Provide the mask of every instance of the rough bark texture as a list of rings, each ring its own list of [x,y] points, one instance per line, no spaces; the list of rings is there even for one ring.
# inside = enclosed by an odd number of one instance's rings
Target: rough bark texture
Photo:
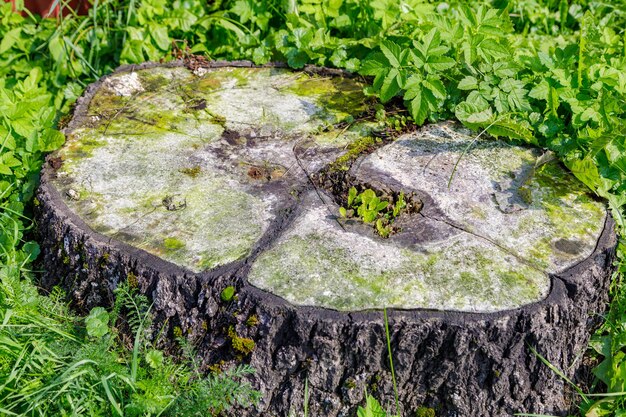
[[[250,257],[207,272],[193,273],[148,253],[94,232],[65,205],[63,197],[51,183],[55,162],[51,159],[43,169],[37,213],[45,273],[42,284],[46,289],[58,284],[66,289],[78,307],[86,310],[97,305],[110,305],[116,285],[130,278],[153,301],[157,324],[167,322],[170,336],[177,327],[197,346],[203,365],[207,367],[222,360],[249,362],[258,372],[252,379],[264,396],[257,410],[235,413],[239,415],[287,416],[290,411],[302,413],[305,379],[309,385],[309,408],[311,416],[353,416],[366,388],[392,409],[393,393],[382,311],[342,312],[322,308],[295,306],[276,296],[248,284],[246,278],[252,262],[275,233],[291,221],[295,210],[286,209],[264,236]],[[506,416],[518,412],[565,415],[571,405],[563,381],[543,364],[530,350],[531,346],[554,365],[572,376],[588,343],[589,336],[608,300],[608,288],[616,242],[613,221],[608,217],[593,255],[563,272],[551,275],[551,288],[547,299],[519,308],[495,313],[472,313],[417,310],[389,310],[391,341],[402,415],[413,415],[419,409],[432,408],[438,416]],[[235,350],[236,338],[251,338],[256,344],[249,355]],[[220,293],[228,284],[236,287],[236,300],[229,302],[220,300]],[[88,98],[78,103],[77,116],[85,111]]]

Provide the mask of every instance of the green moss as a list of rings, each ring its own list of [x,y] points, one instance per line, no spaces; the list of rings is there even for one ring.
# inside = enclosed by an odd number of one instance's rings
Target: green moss
[[[254,327],[258,325],[259,323],[259,319],[257,315],[253,314],[254,315],[250,315],[246,321],[246,325],[250,327]]]
[[[138,288],[138,278],[134,273],[130,272],[127,275],[127,282],[130,288]]]
[[[196,165],[190,168],[181,168],[179,171],[188,176],[192,178],[196,178],[202,171],[202,168],[198,165]]]
[[[173,335],[177,338],[178,338],[182,337],[183,333],[183,332],[181,328],[182,327],[176,326],[173,329]]]
[[[228,330],[228,337],[230,338],[232,347],[235,351],[246,356],[250,354],[254,349],[256,347],[255,343],[252,339],[241,337],[237,335],[233,326],[230,326]]]
[[[436,415],[435,411],[433,408],[423,407],[425,406],[420,406],[416,411],[416,417],[435,417]]]
[[[322,108],[337,122],[342,120],[349,115],[354,116],[364,112],[367,108],[367,102],[363,95],[362,90],[364,86],[361,83],[341,77],[327,77],[313,76],[301,73],[287,89],[288,91],[307,98],[314,97]]]
[[[161,89],[168,87],[171,83],[171,79],[167,78],[164,74],[158,71],[150,70],[141,70],[136,72],[137,73],[142,86],[146,92],[155,92]]]
[[[485,210],[478,206],[472,206],[471,210],[471,214],[473,218],[482,220],[486,220],[487,218],[487,214]]]
[[[575,238],[583,238],[589,235],[595,236],[602,224],[601,220],[605,215],[604,209],[590,197],[588,189],[572,175],[564,171],[557,162],[551,162],[540,167],[529,185],[537,196],[538,205],[545,211],[553,228],[556,232],[556,238],[570,239]]]
[[[171,237],[164,239],[163,244],[166,249],[170,251],[176,251],[182,249],[186,246],[185,243],[176,238],[172,237]]]
[[[352,389],[355,389],[357,386],[356,381],[352,378],[347,378],[343,386],[350,390]]]
[[[355,160],[364,152],[380,143],[380,139],[369,136],[362,137],[351,143],[348,147],[347,152],[333,162],[330,166],[330,171],[347,171]]]
[[[93,157],[93,153],[96,149],[101,148],[107,143],[94,135],[86,135],[81,135],[80,140],[69,140],[64,150],[65,159],[80,159]]]

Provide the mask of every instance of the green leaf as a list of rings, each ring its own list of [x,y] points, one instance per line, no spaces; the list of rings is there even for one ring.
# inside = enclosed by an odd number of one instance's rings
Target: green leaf
[[[357,417],[387,417],[387,414],[378,401],[371,395],[367,395],[365,407],[359,406],[357,412]]]
[[[308,55],[304,51],[300,51],[294,48],[295,49],[290,50],[287,56],[287,62],[290,67],[298,69],[305,67],[303,66],[308,63],[309,59]]]
[[[19,39],[20,35],[22,31],[22,27],[18,27],[11,30],[4,34],[0,43],[0,54],[4,53],[10,49],[16,44]]]
[[[59,148],[65,141],[65,136],[59,131],[55,129],[49,128],[45,128],[39,138],[39,144],[40,150],[46,152],[55,150]]]
[[[598,168],[592,159],[586,158],[581,160],[575,159],[565,161],[565,163],[575,176],[592,190],[597,189],[601,183],[601,178],[598,172]]]
[[[459,83],[457,87],[458,89],[463,90],[473,90],[478,88],[478,81],[475,77],[471,76],[465,76]]]
[[[348,195],[348,206],[351,207],[357,195],[357,190],[355,187],[351,187],[349,190]]]
[[[143,41],[139,40],[127,40],[122,49],[120,57],[120,61],[123,63],[140,63],[144,61],[143,48]]]
[[[530,97],[539,100],[547,100],[549,91],[550,90],[550,86],[544,78],[540,83],[536,84],[530,91],[528,94]]]
[[[11,169],[7,166],[3,164],[0,164],[0,174],[11,176],[13,173]]]
[[[429,89],[436,98],[442,100],[446,98],[447,94],[445,87],[442,81],[433,77],[429,77],[423,81],[422,84],[425,88]]]
[[[170,50],[171,42],[167,28],[164,26],[154,23],[149,26],[149,30],[151,38],[152,38],[159,49],[166,51]]]
[[[423,125],[425,121],[429,114],[428,102],[426,98],[421,89],[413,89],[413,98],[409,101],[407,106],[412,117],[415,123],[419,126]]]
[[[476,126],[484,126],[490,123],[493,119],[493,112],[491,108],[487,108],[479,111],[476,107],[471,105],[467,103],[460,103],[455,110],[455,114],[458,119],[466,124],[471,127]]]
[[[401,90],[398,79],[399,73],[397,69],[394,68],[389,71],[382,84],[380,91],[380,98],[383,103],[387,102],[398,94]]]
[[[515,111],[532,111],[532,108],[529,103],[527,97],[528,92],[525,88],[525,83],[521,81],[510,78],[502,80],[499,84],[499,86],[504,92],[508,93],[507,101],[511,109]]]
[[[32,241],[28,241],[30,242],[25,243],[22,249],[28,256],[28,262],[32,262],[37,258],[40,253],[40,247],[37,242]]]
[[[346,208],[342,207],[340,207],[339,210],[340,215],[342,218],[346,218],[347,216],[347,212]]]
[[[391,66],[395,68],[399,68],[403,59],[403,52],[401,47],[395,43],[386,39],[385,41],[381,42],[380,49],[391,65]]]
[[[91,310],[89,314],[85,319],[86,329],[89,336],[97,338],[102,337],[109,332],[108,322],[109,324],[109,315],[107,311],[102,307],[96,307]]]
[[[495,137],[503,136],[514,139],[519,139],[531,144],[538,145],[538,142],[529,126],[521,122],[508,118],[497,120],[486,130]]]
[[[441,34],[437,28],[432,28],[424,38],[422,42],[413,41],[414,46],[421,54],[422,58],[428,60],[431,58],[435,58],[444,54],[449,50],[449,48],[441,45]]]
[[[510,53],[508,49],[493,39],[488,38],[479,43],[477,50],[485,59],[502,60],[510,57]]]
[[[431,73],[443,71],[451,68],[455,66],[457,62],[453,58],[442,56],[433,56],[428,58],[424,66],[427,71]]]
[[[233,286],[229,286],[225,288],[221,292],[220,296],[221,300],[225,302],[230,302],[233,298],[235,294],[235,289]]]
[[[145,356],[145,360],[149,367],[153,369],[157,369],[161,367],[162,366],[164,361],[164,357],[163,352],[158,350],[153,349],[149,351],[148,351]]]

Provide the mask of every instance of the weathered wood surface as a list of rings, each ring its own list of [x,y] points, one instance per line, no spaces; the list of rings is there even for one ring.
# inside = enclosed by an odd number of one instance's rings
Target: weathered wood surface
[[[67,130],[67,145],[48,158],[39,192],[38,224],[43,241],[46,286],[61,283],[81,308],[110,303],[113,289],[129,276],[152,299],[159,322],[168,320],[170,333],[177,327],[198,346],[204,367],[222,361],[248,360],[258,371],[254,383],[264,393],[259,415],[282,415],[301,410],[305,379],[309,379],[311,415],[349,415],[368,389],[390,402],[392,394],[381,308],[390,307],[392,343],[402,406],[407,414],[420,406],[433,407],[442,416],[495,416],[523,412],[564,415],[568,406],[563,383],[529,351],[532,345],[556,366],[574,373],[598,314],[604,310],[616,238],[604,205],[590,196],[582,184],[541,151],[492,140],[473,141],[468,132],[451,123],[428,126],[390,141],[374,140],[376,128],[359,80],[326,69],[298,72],[276,67],[250,68],[248,63],[214,64],[192,70],[180,65],[127,67],[91,86],[79,103]],[[419,212],[402,214],[396,223],[402,230],[384,240],[372,228],[357,221],[336,218],[349,186],[370,187],[385,195],[410,194],[423,206]],[[233,336],[249,338],[257,343],[250,355],[234,350]],[[227,302],[220,299],[222,289],[234,285],[237,299]]]

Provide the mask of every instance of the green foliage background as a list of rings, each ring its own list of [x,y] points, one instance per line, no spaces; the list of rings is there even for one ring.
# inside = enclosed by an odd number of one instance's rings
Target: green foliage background
[[[65,138],[55,128],[87,84],[121,64],[173,59],[173,55],[201,54],[213,59],[248,59],[258,63],[283,60],[296,69],[311,64],[343,68],[372,78],[367,93],[405,106],[406,113],[387,117],[391,124],[424,123],[453,118],[478,131],[531,144],[554,151],[571,171],[597,194],[606,199],[623,237],[626,200],[626,7],[625,1],[512,0],[431,2],[420,0],[215,0],[94,0],[89,15],[51,19],[15,14],[8,3],[0,5],[0,319],[0,412],[38,414],[26,405],[41,388],[77,371],[76,386],[91,384],[99,389],[85,391],[85,413],[93,415],[120,414],[114,405],[105,406],[111,397],[123,413],[157,415],[159,411],[133,407],[131,391],[137,392],[137,380],[127,393],[123,376],[116,388],[106,388],[109,379],[92,363],[71,360],[75,348],[97,351],[95,363],[132,364],[120,341],[113,337],[117,319],[104,323],[102,311],[87,319],[86,325],[65,307],[60,296],[42,297],[31,283],[36,274],[31,269],[40,249],[31,236],[33,195],[44,154],[61,146]],[[619,246],[620,268],[614,279],[614,297],[607,319],[591,344],[601,361],[596,370],[598,389],[612,395],[582,398],[581,413],[589,416],[626,415],[626,294],[622,282],[624,245]],[[165,388],[139,387],[145,395],[162,390],[168,398],[179,398],[187,386],[185,381],[176,381]],[[147,382],[153,377],[150,365],[162,359],[156,352],[141,360]],[[54,411],[59,414],[75,405],[60,394]],[[106,347],[88,333],[110,335]],[[141,352],[152,352],[147,340]],[[115,375],[126,375],[120,367]],[[17,380],[26,388],[17,389]]]

